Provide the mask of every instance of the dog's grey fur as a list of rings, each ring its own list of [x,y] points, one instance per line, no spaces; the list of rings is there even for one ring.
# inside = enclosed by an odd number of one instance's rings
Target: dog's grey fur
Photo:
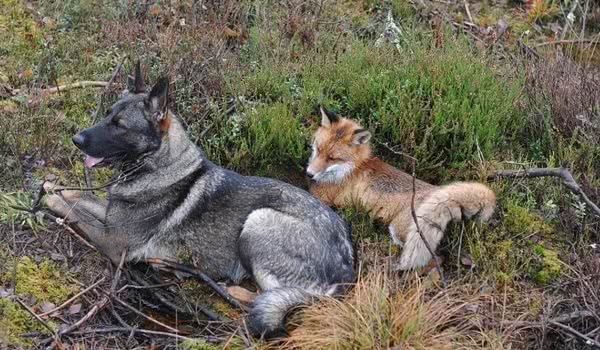
[[[102,121],[74,136],[74,141],[83,152],[91,156],[103,159],[121,171],[120,179],[109,188],[109,200],[105,201],[87,192],[63,192],[49,197],[47,203],[51,210],[73,222],[104,254],[117,263],[124,248],[128,249],[127,260],[154,258],[178,260],[183,256],[192,259],[200,269],[215,279],[230,280],[235,283],[252,276],[262,291],[254,302],[248,320],[248,327],[257,334],[269,337],[280,335],[285,331],[284,321],[289,308],[309,301],[314,297],[337,294],[343,290],[343,286],[354,279],[353,254],[348,227],[337,214],[305,191],[273,179],[243,176],[215,165],[205,158],[204,154],[188,137],[181,123],[166,108],[168,81],[160,80],[149,95],[141,92],[138,69],[136,73],[136,90],[120,99]]]

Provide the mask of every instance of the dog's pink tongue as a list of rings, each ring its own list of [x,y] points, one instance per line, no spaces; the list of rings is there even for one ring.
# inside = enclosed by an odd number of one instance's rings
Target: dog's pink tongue
[[[88,168],[91,168],[102,161],[104,159],[102,158],[97,158],[87,155],[84,161],[84,165]]]

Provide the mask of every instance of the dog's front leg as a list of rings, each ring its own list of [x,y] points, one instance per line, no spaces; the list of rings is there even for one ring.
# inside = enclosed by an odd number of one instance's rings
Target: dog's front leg
[[[80,232],[84,234],[98,249],[101,252],[108,256],[113,262],[118,263],[123,249],[128,246],[125,240],[107,235],[105,221],[108,204],[107,200],[98,197],[88,192],[60,190],[51,184],[44,185],[47,192],[55,192],[47,197],[46,202],[49,209],[58,216],[63,218]]]

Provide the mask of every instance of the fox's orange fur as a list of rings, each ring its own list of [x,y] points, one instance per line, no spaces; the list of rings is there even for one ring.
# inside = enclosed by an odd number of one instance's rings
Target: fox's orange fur
[[[310,189],[312,193],[326,203],[338,207],[352,207],[365,208],[373,216],[390,225],[390,233],[395,243],[404,242],[399,264],[399,269],[410,269],[424,266],[432,257],[422,240],[416,228],[411,212],[411,204],[413,193],[413,181],[412,176],[389,165],[371,154],[370,133],[354,121],[344,118],[339,118],[321,108],[322,119],[321,125],[314,135],[313,150],[306,172],[314,179]],[[442,186],[436,186],[416,179],[415,186],[415,207],[420,229],[435,252],[449,222],[475,217],[486,222],[491,216],[495,208],[495,194],[485,185],[472,182],[457,182]]]

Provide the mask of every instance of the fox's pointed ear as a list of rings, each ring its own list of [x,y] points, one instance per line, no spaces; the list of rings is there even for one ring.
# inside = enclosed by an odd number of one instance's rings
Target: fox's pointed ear
[[[331,124],[335,123],[339,121],[339,117],[335,114],[334,113],[327,110],[322,106],[319,106],[320,111],[321,115],[321,126],[328,128],[332,125]]]
[[[358,129],[353,132],[353,136],[352,140],[353,144],[358,145],[367,143],[370,139],[371,138],[371,134],[368,130],[362,129]]]
[[[134,75],[132,83],[133,87],[133,92],[137,94],[137,93],[141,93],[145,92],[145,84],[143,80],[141,69],[141,64],[139,60],[136,63],[134,70]]]
[[[169,81],[167,77],[161,77],[158,81],[153,87],[145,102],[148,109],[151,113],[160,115],[167,114],[165,113],[157,113],[160,112],[166,112],[167,106],[168,95]]]

